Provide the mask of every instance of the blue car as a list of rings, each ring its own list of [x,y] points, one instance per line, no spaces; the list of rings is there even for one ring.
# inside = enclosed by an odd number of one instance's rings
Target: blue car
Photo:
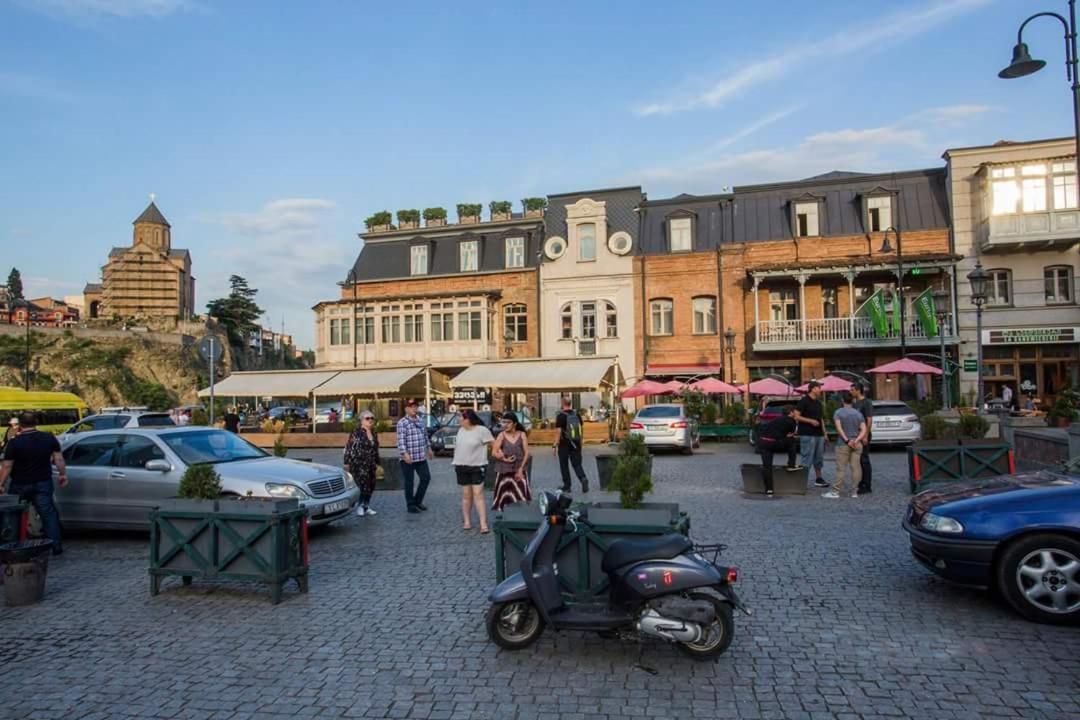
[[[949,485],[919,493],[911,500],[902,525],[910,537],[912,555],[937,575],[960,584],[996,588],[1015,610],[1032,621],[1061,624],[1080,622],[1080,457],[1059,469]]]

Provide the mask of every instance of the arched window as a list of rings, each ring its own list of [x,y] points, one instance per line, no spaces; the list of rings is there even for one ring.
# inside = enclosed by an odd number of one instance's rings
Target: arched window
[[[616,306],[613,303],[605,301],[603,304],[604,308],[605,326],[605,337],[610,338],[614,338],[618,336],[618,323]]]
[[[1052,266],[1044,269],[1045,300],[1047,304],[1067,304],[1074,302],[1073,273],[1072,268],[1068,266]]]
[[[693,334],[715,334],[717,330],[716,307],[716,298],[711,296],[693,297]]]
[[[527,339],[527,308],[525,304],[509,304],[504,307],[504,339],[508,339],[512,342],[525,342]]]
[[[562,306],[560,314],[561,330],[561,339],[573,339],[573,312],[572,303],[567,303]]]
[[[651,321],[650,325],[651,335],[673,335],[673,301],[670,299],[655,299],[650,302],[650,313]]]

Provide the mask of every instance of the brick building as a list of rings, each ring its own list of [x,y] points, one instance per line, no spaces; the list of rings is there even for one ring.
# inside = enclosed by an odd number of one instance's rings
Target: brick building
[[[49,297],[41,297],[28,300],[26,305],[15,304],[11,309],[8,321],[14,324],[25,325],[29,314],[31,326],[39,327],[71,327],[77,325],[80,319],[79,309],[62,301]]]

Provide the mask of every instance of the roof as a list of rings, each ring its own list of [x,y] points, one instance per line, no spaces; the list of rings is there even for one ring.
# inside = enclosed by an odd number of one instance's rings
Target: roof
[[[451,387],[485,387],[520,392],[583,392],[596,391],[604,387],[614,387],[620,382],[621,376],[617,358],[609,356],[590,356],[592,357],[532,359],[476,362],[450,381]]]
[[[950,154],[957,153],[1014,147],[1034,146],[1074,141],[1074,136],[1067,136],[1063,137],[1051,138],[1025,141],[1018,141],[1000,140],[991,144],[951,148],[945,150],[943,157],[947,158]]]
[[[138,218],[137,217],[133,224],[147,223],[151,224],[162,225],[166,227],[171,227],[161,212],[153,201],[151,202]]]
[[[99,283],[87,283],[84,287],[83,294],[91,293],[99,293],[103,291],[103,286]]]
[[[831,181],[863,177],[868,174],[863,172],[834,170],[829,172],[810,177],[800,182],[812,182]]]
[[[641,193],[641,186],[637,185],[633,186],[629,186],[606,188],[550,194],[546,197],[551,198],[559,198],[575,196],[587,197],[593,195],[606,194],[622,192],[628,192],[626,191]]]

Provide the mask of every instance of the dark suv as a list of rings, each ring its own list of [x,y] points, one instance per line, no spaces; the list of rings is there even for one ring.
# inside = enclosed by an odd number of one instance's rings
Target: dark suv
[[[438,427],[430,436],[431,450],[436,454],[453,454],[457,432],[460,428],[460,412],[442,415],[438,421]],[[487,427],[493,435],[497,435],[502,430],[500,414],[489,411],[476,411],[483,425]],[[526,432],[531,428],[531,423],[527,423],[520,412],[515,411],[519,423]]]

